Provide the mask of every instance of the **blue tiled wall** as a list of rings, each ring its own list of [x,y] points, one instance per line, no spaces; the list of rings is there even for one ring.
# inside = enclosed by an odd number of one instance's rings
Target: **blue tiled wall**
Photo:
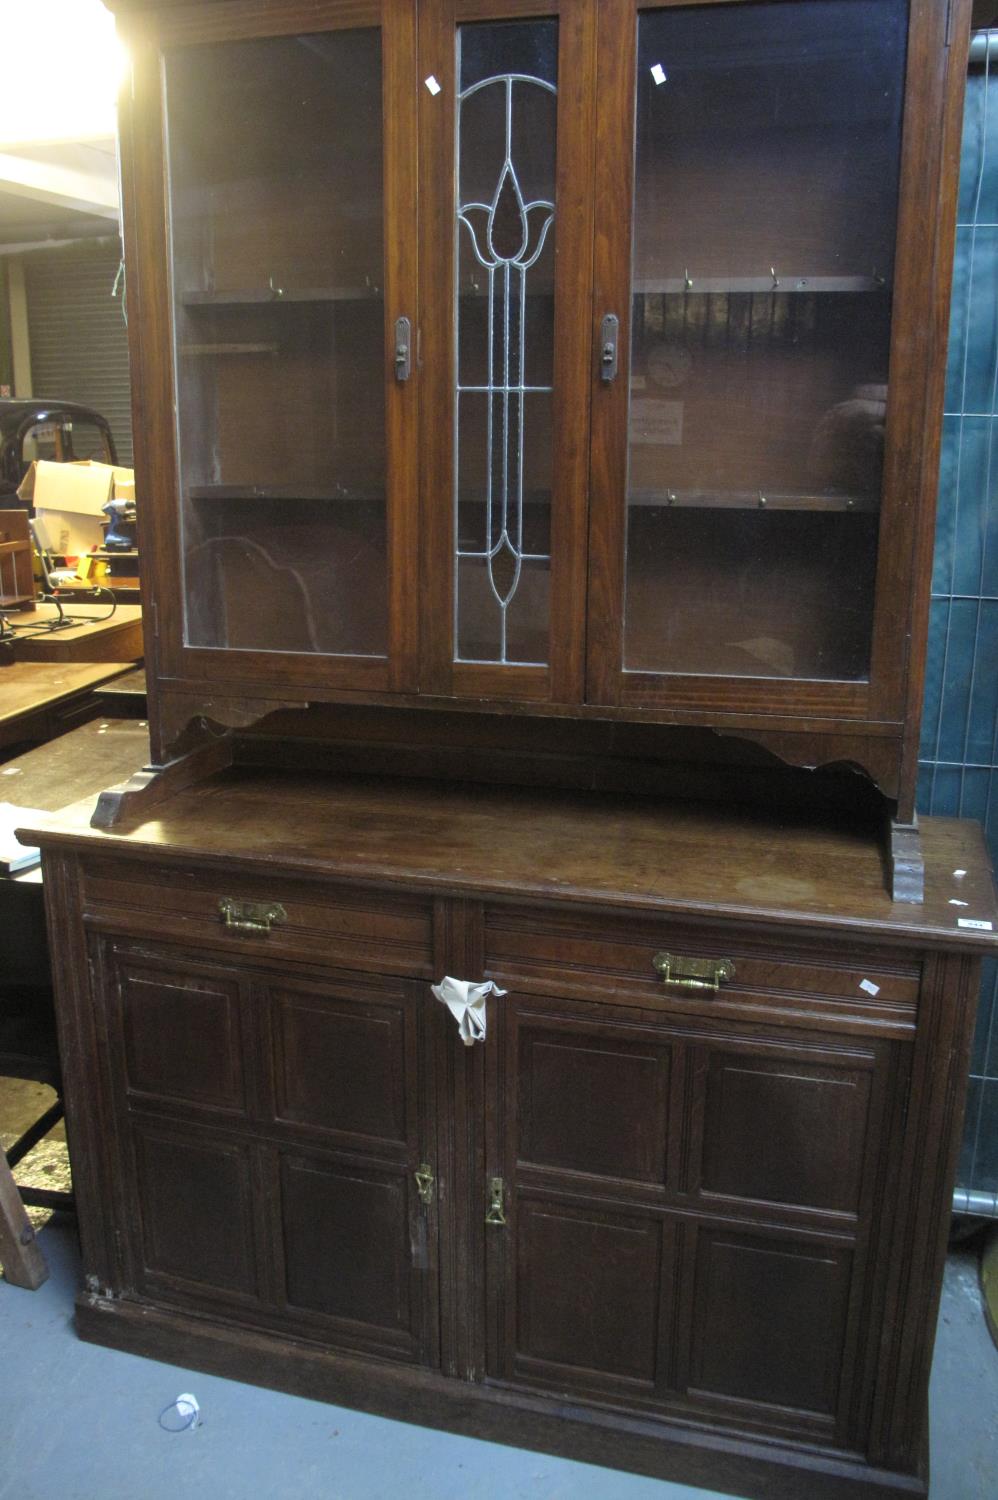
[[[993,860],[998,868],[998,446],[998,40],[995,34],[989,66],[970,70],[966,101],[926,685],[917,804],[922,812],[978,818],[985,826]],[[971,1206],[998,1214],[998,963],[988,961],[985,970],[972,1061],[965,1131],[957,1189],[975,1195]]]

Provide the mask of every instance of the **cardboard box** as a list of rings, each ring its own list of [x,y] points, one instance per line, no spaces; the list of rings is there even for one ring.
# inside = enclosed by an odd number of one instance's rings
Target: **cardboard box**
[[[40,546],[50,553],[60,556],[77,558],[103,542],[102,515],[92,516],[71,511],[45,510],[38,509],[35,518],[35,530]]]
[[[103,540],[103,507],[111,498],[134,498],[134,471],[128,467],[107,465],[93,461],[61,463],[44,460],[34,460],[18,489],[18,497],[34,505],[36,527],[39,543],[50,552],[60,555],[78,557]]]
[[[134,470],[121,466],[110,466],[91,460],[67,463],[59,463],[46,460],[34,460],[17,491],[19,498],[29,501],[35,508],[87,515],[100,515],[104,504],[112,498],[134,498]]]

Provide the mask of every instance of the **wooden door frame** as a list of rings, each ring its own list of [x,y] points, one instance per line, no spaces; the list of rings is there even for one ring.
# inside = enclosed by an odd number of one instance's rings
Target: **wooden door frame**
[[[628,395],[626,380],[601,389],[594,371],[590,526],[588,703],[700,712],[708,722],[713,714],[747,712],[900,723],[905,714],[917,716],[924,660],[924,598],[928,595],[952,240],[952,199],[959,120],[953,127],[954,80],[947,77],[965,35],[968,5],[959,0],[952,15],[947,0],[911,0],[903,112],[885,469],[875,592],[876,601],[869,682],[735,678],[623,671],[623,644]],[[594,332],[606,311],[619,313],[621,349],[630,347],[631,232],[637,15],[644,9],[667,9],[683,0],[599,0],[599,99],[597,180],[601,185],[592,318]]]
[[[417,449],[418,371],[404,384],[394,378],[394,321],[403,314],[418,326],[416,219],[416,21],[414,0],[334,0],[286,5],[270,0],[241,4],[221,0],[209,6],[185,4],[151,12],[126,9],[117,22],[132,59],[131,88],[122,92],[121,149],[137,480],[142,497],[140,525],[148,619],[147,650],[154,667],[150,689],[151,735],[155,759],[164,759],[169,737],[161,731],[157,684],[160,677],[204,682],[206,695],[221,692],[233,681],[240,698],[308,697],[309,690],[412,691],[416,688],[418,601],[410,573],[417,548]],[[385,293],[384,319],[388,556],[388,655],[383,658],[199,648],[184,644],[183,565],[179,490],[178,435],[174,421],[175,383],[163,55],[167,49],[363,27],[377,26],[382,32],[382,112],[384,135]]]

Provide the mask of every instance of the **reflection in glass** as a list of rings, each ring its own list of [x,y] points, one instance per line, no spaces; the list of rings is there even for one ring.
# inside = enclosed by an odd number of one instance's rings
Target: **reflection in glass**
[[[455,646],[458,660],[540,664],[546,660],[550,555],[550,426],[554,223],[556,22],[488,23],[459,29],[457,265],[457,326]]]
[[[813,0],[806,6],[751,3],[643,11],[639,14],[628,464],[625,668],[637,671],[858,680],[868,675],[885,427],[907,11],[905,0]]]
[[[166,56],[170,204],[186,640],[192,646],[383,657],[387,649],[387,572],[381,34],[376,28],[184,48]]]

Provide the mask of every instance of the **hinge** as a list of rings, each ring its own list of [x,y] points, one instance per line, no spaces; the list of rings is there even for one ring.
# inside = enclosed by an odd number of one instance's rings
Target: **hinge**
[[[150,617],[153,637],[158,640],[159,636],[158,617],[158,609],[155,602],[150,602],[147,607]]]
[[[955,19],[955,5],[954,0],[947,0],[947,6],[945,28],[945,37],[944,44],[946,48],[950,48],[952,43]]]

